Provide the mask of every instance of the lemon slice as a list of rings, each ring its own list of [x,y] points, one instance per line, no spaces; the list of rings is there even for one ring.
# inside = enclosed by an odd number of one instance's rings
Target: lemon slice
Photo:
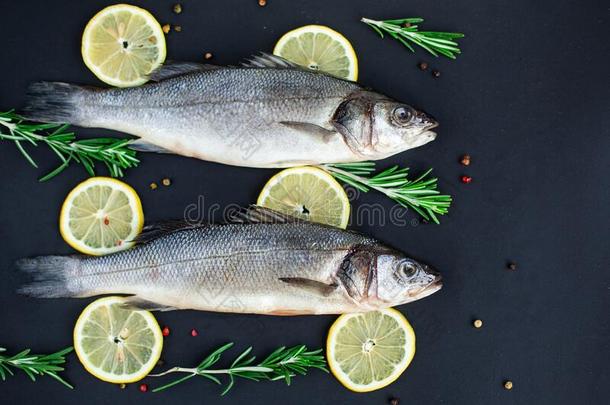
[[[63,204],[60,215],[60,232],[65,241],[79,252],[92,255],[102,255],[112,253],[130,247],[134,238],[139,234],[142,228],[144,219],[141,202],[135,190],[126,184],[113,178],[101,177],[93,177],[77,185],[68,195]]]
[[[84,31],[82,39],[82,56],[85,64],[99,79],[108,84],[119,87],[128,87],[141,85],[146,82],[149,74],[164,62],[166,55],[166,46],[164,34],[161,27],[155,18],[147,11],[139,7],[123,4],[118,4],[106,8],[96,14],[89,22]]]
[[[383,388],[396,380],[409,365],[415,353],[415,334],[407,319],[397,310],[389,308],[384,310],[358,314],[346,314],[339,317],[330,328],[327,340],[327,360],[332,373],[344,386],[353,391],[360,392],[367,392]]]
[[[273,53],[297,64],[314,70],[318,70],[347,80],[356,81],[358,77],[358,63],[356,54],[350,42],[341,34],[328,27],[319,25],[307,25],[288,32],[280,38],[275,47]]]
[[[260,194],[257,201],[257,205],[269,208],[307,220],[339,227],[344,229],[348,225],[350,210],[350,204],[347,196],[343,188],[330,174],[319,168],[305,166],[286,169],[278,173],[267,182]]]
[[[94,376],[104,381],[114,383],[131,383],[142,379],[153,369],[160,357],[163,345],[163,337],[159,326],[153,315],[149,311],[127,309],[121,306],[125,298],[119,297],[106,297],[97,300],[86,307],[78,318],[74,330],[74,345],[76,354],[86,370]]]

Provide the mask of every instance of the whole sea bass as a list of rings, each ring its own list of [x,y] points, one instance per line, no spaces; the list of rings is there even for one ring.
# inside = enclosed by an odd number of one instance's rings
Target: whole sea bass
[[[23,116],[36,121],[69,123],[80,126],[105,128],[125,132],[141,138],[133,147],[141,150],[173,153],[232,165],[254,167],[283,167],[310,164],[350,162],[381,159],[435,140],[436,134],[430,130],[438,125],[432,118],[412,107],[348,81],[299,67],[277,56],[263,54],[253,58],[245,66],[225,67],[187,63],[169,63],[152,73],[150,83],[137,88],[121,89],[104,89],[49,82],[34,83],[29,90],[29,100]]]
[[[280,315],[331,314],[368,311],[403,304],[428,296],[441,288],[441,277],[435,271],[374,239],[341,229],[300,220],[255,206],[226,224],[190,226],[176,222],[161,224],[144,231],[139,242],[131,249],[103,257],[73,256],[46,256],[18,261],[19,268],[33,274],[35,280],[21,289],[22,293],[38,297],[86,297],[104,294],[131,294],[129,305],[150,309],[183,309]]]

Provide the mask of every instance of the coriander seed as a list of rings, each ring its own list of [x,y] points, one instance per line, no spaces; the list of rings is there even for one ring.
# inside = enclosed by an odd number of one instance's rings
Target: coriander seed
[[[176,32],[180,32],[182,31],[182,27],[178,25],[176,25],[175,27],[174,25],[174,29]]]
[[[204,58],[207,60],[211,59],[213,56],[213,54],[209,52],[207,52],[206,54],[205,52]]]
[[[466,154],[461,157],[460,163],[465,166],[469,166],[471,162],[471,158],[470,155]]]
[[[164,24],[162,27],[162,31],[166,34],[168,34],[170,32],[170,28],[171,28],[170,24]]]
[[[165,186],[170,186],[171,184],[171,180],[169,178],[166,178],[162,179],[162,184]]]
[[[173,7],[173,9],[174,13],[179,14],[182,12],[182,8],[181,4],[175,4]]]
[[[158,188],[157,184],[155,182],[151,182],[149,186],[151,190],[154,190]]]
[[[474,319],[473,326],[478,329],[482,327],[483,325],[483,321],[479,319],[476,319],[475,321]]]
[[[513,382],[509,380],[506,380],[504,383],[504,388],[507,390],[511,390],[513,387]]]
[[[266,2],[267,4],[266,0],[258,0],[258,4],[261,8],[262,7],[266,6]]]

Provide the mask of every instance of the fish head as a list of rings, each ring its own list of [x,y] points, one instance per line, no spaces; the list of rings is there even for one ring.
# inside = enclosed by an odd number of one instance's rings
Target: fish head
[[[382,302],[392,306],[406,303],[421,299],[434,293],[442,288],[442,278],[440,274],[429,266],[407,257],[401,253],[397,252],[395,253],[387,253],[379,255],[377,259],[377,275],[378,281],[377,294],[377,299]]]
[[[428,266],[406,256],[402,253],[381,245],[372,246],[356,246],[348,256],[344,259],[338,274],[338,278],[350,297],[356,301],[360,308],[369,310],[398,305],[417,300],[432,294],[440,289],[442,285],[440,274]]]
[[[332,122],[336,130],[342,134],[347,144],[354,153],[368,159],[381,159],[403,151],[423,145],[435,139],[437,134],[431,130],[439,125],[431,116],[407,104],[401,103],[382,95],[369,91],[362,90],[351,95],[339,105],[332,118]]]

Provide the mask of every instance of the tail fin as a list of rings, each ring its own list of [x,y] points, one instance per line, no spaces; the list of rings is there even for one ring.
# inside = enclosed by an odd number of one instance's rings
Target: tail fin
[[[78,114],[81,97],[86,91],[83,87],[59,82],[38,82],[30,85],[27,92],[26,106],[22,114],[28,120],[52,123],[65,123],[78,124],[79,119]]]
[[[77,290],[79,284],[75,275],[76,271],[80,265],[77,258],[69,256],[43,256],[34,258],[19,260],[16,264],[21,271],[31,274],[33,279],[30,283],[25,285],[18,289],[18,292],[22,294],[40,298],[52,298],[80,296],[82,292]]]

